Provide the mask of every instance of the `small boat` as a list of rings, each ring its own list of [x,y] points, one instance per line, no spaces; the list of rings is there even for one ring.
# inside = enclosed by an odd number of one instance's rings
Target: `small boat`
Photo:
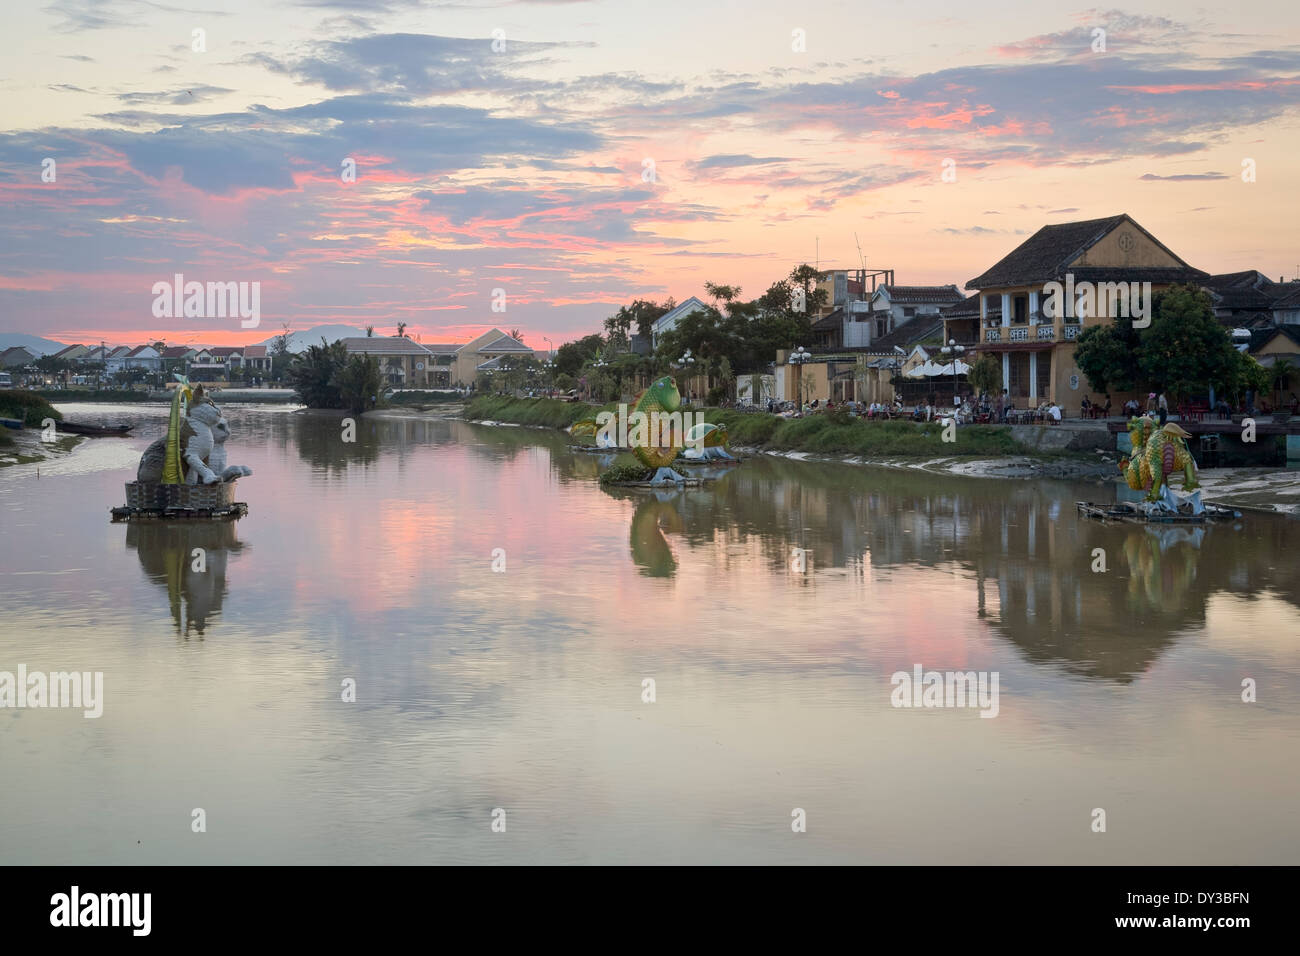
[[[1216,521],[1227,521],[1241,519],[1241,512],[1221,505],[1205,503],[1201,513],[1165,510],[1145,502],[1137,503],[1120,503],[1112,505],[1102,505],[1080,501],[1075,503],[1081,516],[1104,521],[1119,521],[1131,523],[1152,524],[1198,525]]]
[[[126,436],[134,426],[128,424],[108,425],[102,426],[63,421],[57,424],[57,430],[69,434],[99,437]]]
[[[15,430],[21,430],[24,426],[24,422],[20,419],[0,418],[0,425]]]

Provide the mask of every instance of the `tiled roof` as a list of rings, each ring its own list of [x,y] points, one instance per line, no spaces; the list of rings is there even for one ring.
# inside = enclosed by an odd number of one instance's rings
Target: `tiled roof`
[[[1259,329],[1252,329],[1250,342],[1248,350],[1253,353],[1274,339],[1278,335],[1284,336],[1300,348],[1300,330],[1290,326],[1275,326],[1271,328]]]
[[[372,336],[374,337],[349,337],[340,339],[349,353],[363,354],[380,354],[391,355],[404,354],[429,355],[428,349],[408,338]]]
[[[843,319],[843,309],[837,308],[811,325],[811,330],[821,332],[831,332],[840,329]]]
[[[84,345],[76,344],[66,346],[62,349],[54,353],[54,357],[59,358],[64,356],[73,350],[81,348],[84,348]]]
[[[266,358],[268,355],[268,349],[266,345],[254,345],[244,348],[243,355],[246,358]]]
[[[870,353],[892,352],[895,346],[908,350],[917,343],[929,338],[941,336],[943,328],[942,317],[938,315],[923,315],[902,324],[888,334],[873,340],[870,347]]]
[[[128,357],[134,357],[140,355],[145,349],[152,349],[152,346],[148,345],[142,345],[132,348],[127,354]]]
[[[504,335],[486,346],[478,348],[478,352],[482,354],[499,353],[526,353],[531,354],[533,350],[517,340],[508,335]]]
[[[877,290],[886,292],[891,302],[904,305],[911,304],[932,304],[947,305],[961,300],[963,295],[956,285],[930,286],[881,285]]]
[[[207,350],[212,356],[229,357],[235,354],[243,355],[243,349],[239,347],[214,347]]]
[[[1070,263],[1125,221],[1138,229],[1181,264],[1179,268],[1147,269],[1138,268],[1130,269],[1072,268],[1076,281],[1107,281],[1122,279],[1138,281],[1171,282],[1201,280],[1206,274],[1188,266],[1126,214],[1106,218],[1045,226],[984,273],[965,284],[968,289],[982,289],[1003,286],[1025,285],[1055,280],[1063,276]]]
[[[945,318],[953,319],[966,318],[978,318],[980,314],[980,294],[976,293],[965,298],[961,301],[940,310],[940,315]],[[987,311],[988,315],[996,314],[1000,316],[1001,308],[1000,298],[996,298],[988,304]]]
[[[162,357],[167,358],[182,358],[196,351],[188,346],[170,346],[163,349],[162,353]]]
[[[436,355],[454,355],[463,347],[464,343],[436,343],[434,344],[424,344],[424,348]]]

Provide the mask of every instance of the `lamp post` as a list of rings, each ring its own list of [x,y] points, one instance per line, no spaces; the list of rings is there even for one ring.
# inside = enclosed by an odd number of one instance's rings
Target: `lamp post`
[[[801,388],[802,384],[802,367],[812,359],[812,355],[802,346],[798,346],[788,357],[787,361],[795,370],[795,382],[796,402],[798,414],[802,416],[803,406],[803,401]]]
[[[689,383],[696,362],[696,358],[692,355],[692,351],[688,348],[682,356],[673,364],[675,368],[686,371],[686,381]]]
[[[940,352],[947,358],[951,358],[954,378],[953,384],[954,386],[954,413],[955,413],[957,389],[957,363],[965,350],[964,346],[957,344],[954,339],[950,339],[948,345],[941,347]]]

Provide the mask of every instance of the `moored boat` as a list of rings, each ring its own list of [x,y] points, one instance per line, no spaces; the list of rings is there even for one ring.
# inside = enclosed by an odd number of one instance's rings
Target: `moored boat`
[[[1162,509],[1158,503],[1139,502],[1102,505],[1080,501],[1075,504],[1080,515],[1102,521],[1117,521],[1146,524],[1206,524],[1211,522],[1241,519],[1241,512],[1221,505],[1205,503],[1201,512]]]
[[[98,437],[126,436],[134,426],[128,424],[106,425],[93,425],[63,421],[57,424],[57,430],[69,434]]]

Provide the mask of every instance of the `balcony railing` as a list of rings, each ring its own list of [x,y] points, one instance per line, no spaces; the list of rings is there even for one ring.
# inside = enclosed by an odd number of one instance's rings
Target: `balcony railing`
[[[1076,340],[1083,326],[1075,324],[1066,324],[1064,327],[1064,340]]]
[[[1037,339],[1040,341],[1054,341],[1054,326],[1050,325],[1039,325],[1037,328]]]
[[[986,342],[995,343],[1001,341],[1001,333],[1000,329],[993,329],[991,328],[986,330],[985,339]]]
[[[1014,326],[1010,328],[1009,341],[1013,342],[1022,341],[1028,341],[1028,327],[1016,327]]]

